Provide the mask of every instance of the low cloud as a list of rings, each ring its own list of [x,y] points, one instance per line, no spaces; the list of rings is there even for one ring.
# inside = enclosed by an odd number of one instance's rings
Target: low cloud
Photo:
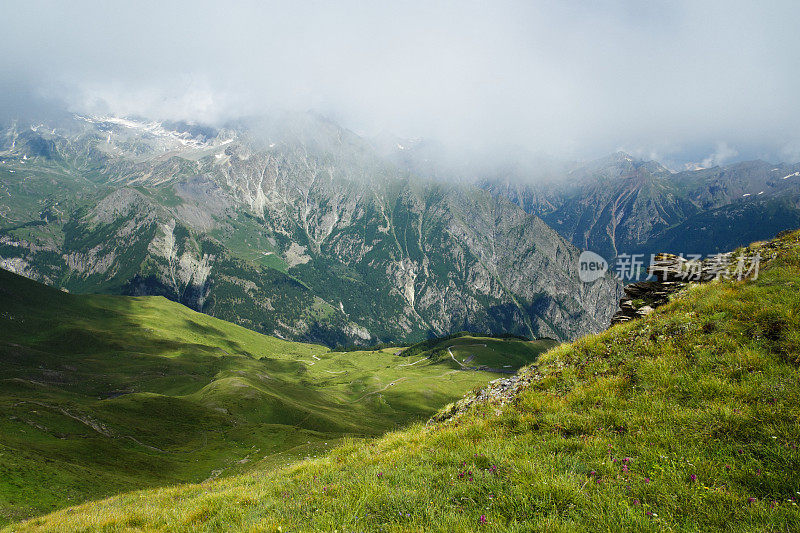
[[[705,168],[722,165],[739,155],[739,152],[724,142],[718,142],[716,145],[716,150],[701,162],[701,166]]]
[[[707,158],[711,163],[751,155],[750,145],[774,157],[786,157],[782,147],[800,142],[800,106],[796,105],[800,58],[795,22],[800,19],[800,4],[793,1],[640,2],[617,0],[598,2],[392,2],[238,2],[229,4],[200,0],[189,2],[41,2],[35,0],[5,7],[0,27],[0,80],[12,80],[18,89],[64,103],[70,110],[216,122],[283,109],[315,110],[367,136],[387,131],[402,136],[435,138],[454,149],[490,152],[511,146],[562,157],[592,158],[626,145],[642,153],[680,160],[725,138],[727,144]],[[15,96],[0,93],[0,107],[10,108]]]

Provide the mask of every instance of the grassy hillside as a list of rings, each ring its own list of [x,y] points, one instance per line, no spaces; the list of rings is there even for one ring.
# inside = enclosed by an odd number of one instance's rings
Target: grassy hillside
[[[373,441],[348,441],[327,454],[280,470],[257,471],[212,482],[136,492],[66,510],[14,526],[14,530],[118,530],[133,528],[190,531],[244,530],[447,531],[503,530],[702,531],[712,529],[739,531],[799,531],[800,515],[796,502],[800,491],[800,424],[797,407],[800,403],[800,233],[795,233],[760,249],[764,256],[777,255],[756,281],[713,283],[688,289],[678,299],[647,317],[551,350],[523,373],[531,383],[512,404],[480,404],[444,423],[414,426]]]
[[[528,341],[521,338],[507,337],[478,337],[464,332],[443,338],[424,341],[413,345],[403,350],[400,355],[417,360],[423,359],[438,362],[459,370],[470,369],[478,369],[506,373],[512,373],[529,362],[537,359],[539,355],[559,344],[557,340],[547,339]]]
[[[269,469],[326,452],[344,437],[376,436],[412,421],[427,418],[439,408],[500,374],[455,370],[450,363],[416,357],[412,360],[395,355],[398,349],[335,353],[322,346],[281,341],[205,315],[160,297],[81,296],[64,293],[0,270],[0,524],[96,498],[133,489],[212,479],[254,469]],[[542,349],[535,349],[526,362],[532,361]]]

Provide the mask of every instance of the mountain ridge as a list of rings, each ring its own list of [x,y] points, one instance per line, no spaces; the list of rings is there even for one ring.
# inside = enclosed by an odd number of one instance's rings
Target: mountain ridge
[[[638,160],[621,152],[568,171],[569,181],[548,181],[530,184],[513,176],[502,178],[485,178],[478,184],[495,195],[506,197],[539,217],[582,250],[592,250],[611,261],[623,254],[655,254],[667,248],[689,254],[716,253],[793,228],[800,211],[800,180],[793,180],[800,164],[772,164],[757,160],[697,170],[673,172],[657,162]],[[787,209],[787,217],[765,217],[734,229],[728,223],[734,212],[757,198],[780,203]],[[682,238],[691,237],[702,242],[681,242]],[[692,222],[702,217],[706,225]]]

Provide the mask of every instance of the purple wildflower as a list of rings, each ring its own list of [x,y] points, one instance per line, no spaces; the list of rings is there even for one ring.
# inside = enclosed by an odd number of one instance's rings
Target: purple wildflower
[[[646,477],[644,480],[645,483],[648,484],[650,483],[650,478]]]
[[[697,478],[695,474],[691,474],[690,479],[691,477],[691,481],[695,482]]]
[[[485,515],[482,514],[479,519],[479,520],[481,524],[485,524],[487,523],[487,519]]]

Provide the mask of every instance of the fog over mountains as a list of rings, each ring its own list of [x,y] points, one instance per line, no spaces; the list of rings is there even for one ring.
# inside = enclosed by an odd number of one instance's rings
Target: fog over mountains
[[[794,21],[800,19],[797,2],[666,2],[534,3],[424,2],[382,3],[246,2],[224,7],[212,2],[147,2],[126,6],[79,1],[66,4],[33,1],[22,4],[0,22],[0,44],[5,52],[0,60],[0,115],[55,101],[74,112],[201,122],[221,126],[237,118],[286,111],[314,111],[370,139],[380,134],[437,140],[457,159],[480,156],[485,164],[501,160],[510,147],[568,160],[592,161],[622,149],[638,159],[657,160],[675,171],[696,163],[706,167],[751,159],[790,162],[800,161],[800,110],[795,102],[800,56]]]
[[[800,2],[793,0],[600,0],[220,1],[194,0],[118,2],[28,0],[0,6],[0,531],[662,531],[800,531],[800,417],[800,104]]]

